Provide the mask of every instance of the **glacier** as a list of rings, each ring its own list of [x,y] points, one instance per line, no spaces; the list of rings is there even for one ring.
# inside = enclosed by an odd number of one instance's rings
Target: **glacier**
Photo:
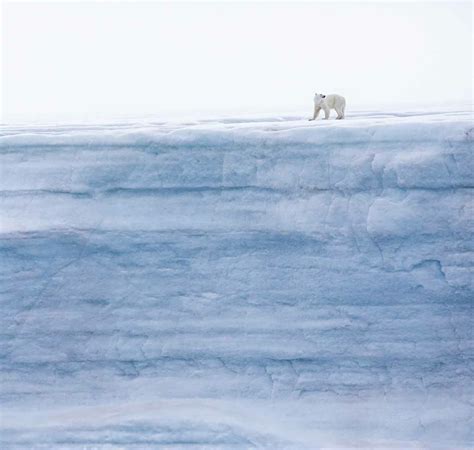
[[[408,448],[472,449],[473,435],[473,192],[473,112],[462,109],[389,113],[381,111],[351,113],[347,120],[307,122],[300,116],[221,117],[198,120],[114,120],[98,123],[10,124],[1,126],[0,205],[1,332],[0,443],[2,449],[250,449]]]

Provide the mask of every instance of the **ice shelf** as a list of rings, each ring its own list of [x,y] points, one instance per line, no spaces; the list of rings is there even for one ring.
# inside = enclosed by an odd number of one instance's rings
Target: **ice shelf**
[[[473,123],[470,111],[391,113],[349,115],[348,120],[307,122],[300,117],[225,118],[186,122],[126,121],[90,124],[4,125],[0,131],[0,213],[1,324],[0,439],[1,449],[154,449],[158,448],[247,449],[419,448],[468,449],[473,441],[473,314]]]

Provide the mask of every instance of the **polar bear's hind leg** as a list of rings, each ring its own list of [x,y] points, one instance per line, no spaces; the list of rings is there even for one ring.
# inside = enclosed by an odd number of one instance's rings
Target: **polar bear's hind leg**
[[[337,113],[337,118],[335,119],[340,119],[338,120],[344,119],[345,109],[345,105],[342,105],[342,106],[335,108]]]

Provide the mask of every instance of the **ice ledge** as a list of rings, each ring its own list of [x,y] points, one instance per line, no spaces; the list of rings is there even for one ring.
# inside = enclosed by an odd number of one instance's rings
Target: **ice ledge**
[[[246,122],[245,119],[217,119],[213,121],[167,122],[146,121],[140,122],[124,122],[101,124],[80,124],[70,125],[60,124],[30,127],[24,126],[3,126],[0,135],[0,144],[6,151],[15,147],[24,147],[85,146],[90,147],[113,146],[160,146],[164,148],[185,145],[192,147],[243,145],[307,144],[313,146],[332,144],[357,144],[369,142],[473,141],[472,111],[411,115],[376,115],[368,116],[358,113],[344,121],[326,120],[311,122],[293,117],[287,120],[276,117],[267,117]]]

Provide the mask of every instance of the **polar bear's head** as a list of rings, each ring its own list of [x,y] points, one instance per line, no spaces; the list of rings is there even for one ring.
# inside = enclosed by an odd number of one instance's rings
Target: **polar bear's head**
[[[326,96],[322,94],[315,93],[314,100],[315,105],[320,105],[324,100]]]

